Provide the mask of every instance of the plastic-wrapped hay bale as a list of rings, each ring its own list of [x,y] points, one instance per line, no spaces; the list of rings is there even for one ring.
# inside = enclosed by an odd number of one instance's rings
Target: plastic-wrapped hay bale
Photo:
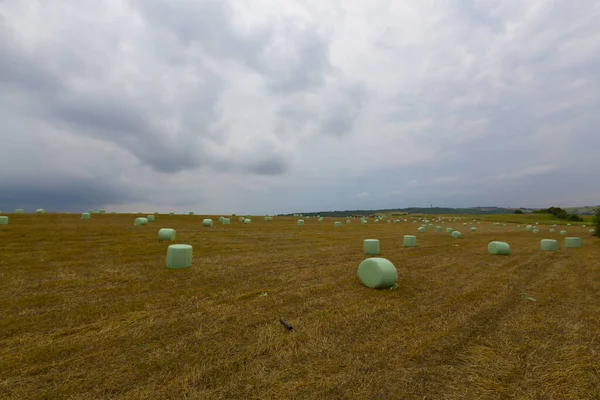
[[[533,229],[532,225],[527,225],[526,228],[527,231],[531,231]]]
[[[9,220],[8,216],[0,216],[0,225],[8,225],[9,221]]]
[[[231,221],[230,222],[230,218],[224,218],[222,224],[225,225],[230,225]]]
[[[375,219],[374,222],[376,225],[379,221],[379,219]]]
[[[461,233],[458,231],[453,231],[451,235],[456,239],[460,239],[461,237]]]
[[[204,219],[202,223],[203,226],[206,227],[212,227],[213,225],[213,220],[211,219]]]
[[[81,218],[83,220],[90,220],[91,216],[90,213],[82,213]]]
[[[567,226],[571,226],[570,222],[569,224],[568,222]]]
[[[342,223],[338,221],[337,220],[334,224],[334,227],[339,228],[342,226]]]
[[[540,247],[542,251],[557,251],[558,249],[558,243],[556,240],[550,239],[542,239],[540,242]]]
[[[584,223],[584,225],[582,225],[582,228],[586,228],[587,227]]]
[[[442,228],[443,230],[442,226],[436,226],[436,232],[442,232]]]
[[[250,218],[246,218],[245,220],[244,218],[244,224],[251,224],[251,220]]]
[[[565,240],[565,247],[568,248],[581,248],[582,246],[582,242],[581,238],[577,237],[566,237]]]
[[[191,245],[181,244],[173,244],[168,247],[167,254],[166,264],[167,268],[172,269],[177,269],[188,268],[191,266],[193,253]]]
[[[43,209],[37,209],[36,212],[38,214],[44,214],[45,212],[45,210]]]
[[[471,227],[470,230],[472,232],[476,232],[477,230],[477,228],[475,227]]]
[[[240,215],[239,220],[240,222],[244,222],[245,220],[245,218],[241,216]]]
[[[367,225],[368,223],[368,221],[363,219],[362,221],[361,219],[361,223],[364,225]]]
[[[297,226],[303,226],[304,224],[304,220],[298,220],[297,222]]]
[[[99,209],[98,212],[100,214],[105,214],[106,212],[106,210],[104,209]]]
[[[319,217],[318,219],[318,223],[321,223],[323,221],[323,217]]]
[[[395,285],[398,279],[398,274],[394,265],[387,259],[379,257],[375,257],[371,258],[368,258],[362,261],[359,265],[357,273],[360,280],[366,287],[376,289],[382,289],[389,288]]]
[[[222,224],[225,217],[221,216],[220,216],[218,220],[220,221],[218,222]],[[266,217],[265,218],[266,220]]]
[[[419,227],[418,230],[418,232],[423,233],[427,232],[426,231],[425,227]]]
[[[173,216],[176,214],[173,212],[169,212],[169,216]]]
[[[552,228],[550,229],[549,230],[550,233],[554,233],[557,231],[553,228]]]
[[[454,231],[453,228],[448,227],[447,229],[446,227],[446,233],[450,233],[450,234]]]
[[[521,229],[521,225],[517,225],[516,229],[517,227],[517,229]]]
[[[153,221],[155,220],[155,216],[153,215],[147,215],[147,217],[146,217],[149,222]]]
[[[510,246],[508,243],[497,241],[493,241],[488,244],[488,253],[494,255],[510,255]]]
[[[148,222],[149,221],[145,218],[141,217],[137,217],[134,221],[134,225],[137,226],[142,226],[147,224]]]
[[[174,229],[166,228],[161,228],[158,233],[158,240],[161,241],[174,241],[176,238],[176,232]]]
[[[236,217],[238,215],[236,213],[232,213],[231,215],[232,217]]]
[[[95,211],[93,208],[89,208],[91,209],[88,209],[88,213],[90,214],[94,214],[94,210]]]
[[[432,224],[428,224],[429,229],[430,228],[434,228],[434,225]]]
[[[417,240],[416,236],[412,235],[404,235],[403,238],[403,247],[416,247]]]
[[[350,218],[349,220],[348,218],[346,221],[346,224],[350,224],[351,222]]]
[[[561,235],[565,236],[567,233],[567,231],[565,230],[561,230],[560,233]]]
[[[16,208],[15,213],[20,214],[21,214],[25,211],[22,209],[17,209]]]
[[[596,229],[592,228],[590,230],[589,228],[589,233],[593,234],[596,233]]]
[[[194,212],[190,211],[188,214],[191,216],[195,215],[194,214]]]
[[[539,229],[535,228],[531,231],[535,234],[539,233]]]
[[[380,244],[379,240],[375,239],[367,239],[365,240],[364,241],[364,254],[371,255],[379,255],[380,253]]]

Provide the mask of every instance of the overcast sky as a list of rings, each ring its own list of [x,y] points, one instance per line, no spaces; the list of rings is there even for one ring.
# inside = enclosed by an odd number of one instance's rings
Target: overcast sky
[[[0,0],[0,208],[76,212],[94,208],[125,212],[270,213],[425,206],[572,206],[600,204],[600,1],[594,0],[229,0]]]

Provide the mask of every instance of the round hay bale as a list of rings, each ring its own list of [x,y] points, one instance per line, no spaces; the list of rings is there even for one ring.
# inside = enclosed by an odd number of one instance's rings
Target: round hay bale
[[[446,233],[450,233],[451,234],[454,230],[454,229],[449,227],[447,228],[446,229]]]
[[[342,227],[342,223],[338,221],[337,220],[334,224],[334,227],[338,228]]]
[[[560,233],[561,235],[566,236],[567,232],[566,230],[561,230]]]
[[[207,219],[203,219],[202,225],[205,227],[212,227],[213,225],[213,220],[208,218]]]
[[[592,228],[590,230],[589,228],[589,233],[593,234],[596,233],[596,229]]]
[[[8,216],[0,216],[0,225],[8,225],[9,221],[9,220]]]
[[[540,249],[543,251],[557,251],[558,249],[558,243],[556,240],[550,239],[542,239],[540,242]]]
[[[404,235],[403,238],[403,247],[416,247],[417,240],[416,236],[412,235]]]
[[[194,212],[190,211],[188,214],[191,216],[195,215],[194,214]]]
[[[539,233],[539,229],[535,228],[531,230],[533,231],[532,232],[535,234]]]
[[[166,228],[161,228],[158,233],[158,240],[161,241],[174,241],[176,237],[176,232],[174,229]]]
[[[304,224],[304,220],[298,220],[297,222],[297,226],[303,226]]]
[[[360,263],[357,272],[359,278],[362,284],[369,288],[378,289],[382,289],[389,288],[395,285],[398,279],[398,273],[395,266],[387,259],[379,257],[372,257],[364,260]]]
[[[451,235],[456,239],[460,239],[461,237],[461,233],[458,231],[453,231]]]
[[[476,232],[477,230],[477,228],[475,227],[471,227],[470,230],[472,232]]]
[[[36,212],[38,214],[44,214],[45,212],[45,210],[43,209],[37,209]]]
[[[169,212],[169,216],[173,216],[176,214],[173,212]]]
[[[251,220],[250,218],[246,218],[245,220],[244,218],[244,224],[247,224],[245,225],[251,224]]]
[[[350,224],[351,222],[350,218],[349,220],[348,218],[346,221],[346,224]]]
[[[423,233],[427,232],[426,231],[426,228],[424,227],[419,227],[418,230],[418,232]]]
[[[104,209],[99,209],[98,212],[100,214],[105,214],[106,212],[106,210]]]
[[[533,229],[532,225],[527,225],[526,228],[527,231],[531,231]]]
[[[167,268],[172,269],[179,269],[188,268],[191,266],[193,253],[191,245],[181,244],[173,244],[168,247],[167,254],[166,264]]]
[[[134,225],[137,226],[142,226],[147,224],[148,222],[149,221],[145,218],[141,217],[137,217],[134,221]]]
[[[364,241],[364,254],[371,255],[379,255],[380,253],[380,244],[379,240],[375,239],[367,239],[365,240]]]
[[[224,218],[226,217],[220,216],[218,220],[219,220],[219,223],[223,224]]]
[[[497,241],[493,241],[488,244],[488,253],[494,255],[510,255],[511,250],[509,244],[504,242]]]
[[[147,215],[147,217],[146,217],[149,222],[153,221],[155,220],[155,216],[153,215]]]
[[[584,224],[583,226],[582,224],[582,228],[586,228],[588,226]]]
[[[91,216],[89,212],[88,214],[86,211],[86,213],[82,213],[81,218],[83,220],[90,220]]]
[[[24,213],[24,210],[22,209],[17,209],[16,208],[15,213],[20,214]]]
[[[577,237],[566,237],[565,240],[565,248],[581,248],[582,246],[582,242],[581,238]]]
[[[368,221],[363,219],[362,221],[361,219],[361,224],[366,225],[368,224]]]
[[[225,225],[230,225],[231,223],[231,222],[230,218],[224,218],[222,224]]]
[[[240,215],[239,220],[240,222],[244,222],[245,220],[245,218],[241,216]]]
[[[554,233],[557,231],[553,228],[550,228],[549,231],[549,233]]]
[[[442,228],[443,230],[442,226],[436,226],[436,232],[442,232]]]

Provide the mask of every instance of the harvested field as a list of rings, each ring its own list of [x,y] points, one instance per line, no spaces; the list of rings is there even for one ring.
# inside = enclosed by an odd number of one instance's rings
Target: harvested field
[[[44,214],[10,214],[10,225],[0,227],[0,398],[9,399],[401,399],[600,399],[600,241],[580,226],[567,227],[568,235],[583,238],[582,249],[564,249],[564,237],[541,225],[539,234],[482,221],[474,233],[458,222],[443,225],[463,231],[461,240],[431,229],[419,234],[413,222],[362,225],[358,219],[335,229],[335,218],[309,219],[299,228],[295,218],[253,219],[249,226],[233,218],[229,226],[202,227],[202,219],[220,216],[159,215],[145,226],[133,226],[136,215],[95,215],[83,222],[80,215]],[[363,239],[380,239],[381,257],[391,260],[399,271],[398,287],[388,290],[372,290],[361,285],[355,272],[363,258]],[[164,266],[168,242],[158,242],[158,229],[171,227],[177,231],[177,242],[194,246],[192,268],[171,271]],[[511,256],[488,255],[487,244],[495,239],[511,244]],[[560,252],[540,252],[540,239],[558,239]],[[402,248],[404,234],[417,235],[417,248]],[[282,317],[295,328],[289,332],[278,320]]]

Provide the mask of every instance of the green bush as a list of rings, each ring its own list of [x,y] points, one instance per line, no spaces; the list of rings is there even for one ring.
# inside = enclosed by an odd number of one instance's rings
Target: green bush
[[[512,212],[515,214],[524,214],[524,213],[523,211],[519,209],[516,209]]]

